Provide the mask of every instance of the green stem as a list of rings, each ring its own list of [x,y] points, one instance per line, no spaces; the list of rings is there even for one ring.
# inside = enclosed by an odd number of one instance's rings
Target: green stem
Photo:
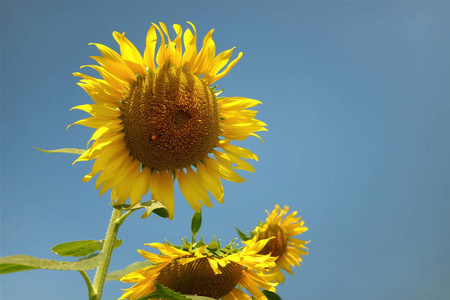
[[[134,212],[134,210],[129,210],[118,219],[116,221],[116,225],[120,227],[125,220],[130,214]]]
[[[107,231],[102,251],[105,255],[105,259],[101,262],[97,269],[96,275],[95,275],[93,288],[97,295],[96,299],[99,300],[101,299],[104,285],[108,269],[117,235],[120,224],[117,223],[117,220],[122,216],[122,211],[113,207],[113,211]]]
[[[91,281],[89,277],[85,271],[80,270],[79,272],[82,276],[85,281],[86,285],[87,285],[88,291],[89,300],[96,300],[97,296],[93,287]]]

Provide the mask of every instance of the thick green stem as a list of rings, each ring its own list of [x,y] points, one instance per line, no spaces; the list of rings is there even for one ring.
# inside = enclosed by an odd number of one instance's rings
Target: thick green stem
[[[96,300],[100,300],[102,296],[103,289],[108,269],[115,243],[118,230],[121,224],[118,224],[117,220],[121,217],[122,211],[113,207],[113,211],[104,242],[102,253],[105,253],[105,258],[98,267],[94,280],[94,289],[96,293]]]

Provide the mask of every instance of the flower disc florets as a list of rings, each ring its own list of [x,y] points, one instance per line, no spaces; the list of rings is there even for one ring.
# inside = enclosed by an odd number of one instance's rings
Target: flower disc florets
[[[283,229],[277,224],[268,224],[259,231],[259,239],[267,239],[273,237],[260,252],[262,254],[270,254],[278,257],[284,254],[286,250],[287,244],[287,240]]]
[[[182,294],[193,295],[200,295],[213,298],[218,299],[228,294],[239,282],[243,269],[238,263],[231,262],[223,267],[218,265],[219,274],[215,274],[209,263],[209,258],[200,258],[188,263],[183,263],[183,258],[173,260],[162,269],[157,277],[156,282]]]
[[[143,167],[147,167],[153,170],[164,170],[181,169],[196,164],[213,151],[213,147],[217,143],[220,132],[219,114],[217,102],[215,95],[209,86],[203,81],[188,70],[173,66],[166,66],[153,72],[149,70],[146,76],[137,80],[131,87],[129,95],[122,103],[122,115],[126,145],[132,155],[142,163]]]

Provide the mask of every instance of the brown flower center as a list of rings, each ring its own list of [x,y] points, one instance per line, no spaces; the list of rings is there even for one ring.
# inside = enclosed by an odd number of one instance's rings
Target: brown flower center
[[[122,120],[123,120],[126,145],[133,157],[140,161],[144,167],[159,170],[170,170],[184,168],[197,163],[212,151],[220,133],[220,117],[216,97],[209,87],[199,78],[189,71],[173,66],[167,66],[153,72],[149,71],[145,77],[137,79],[131,86],[129,96],[122,102]]]
[[[219,270],[223,273],[216,275],[208,262],[208,258],[201,258],[191,262],[182,265],[178,259],[173,260],[161,270],[157,278],[156,283],[163,285],[179,293],[189,295],[198,295],[218,299],[228,294],[239,282],[242,271],[242,267],[234,262],[230,262],[224,267],[219,266]]]
[[[271,253],[271,256],[281,256],[285,252],[287,245],[287,240],[283,229],[277,224],[269,224],[266,229],[259,232],[258,240],[266,239],[271,237],[275,238],[271,239],[259,253],[260,254],[267,254]]]

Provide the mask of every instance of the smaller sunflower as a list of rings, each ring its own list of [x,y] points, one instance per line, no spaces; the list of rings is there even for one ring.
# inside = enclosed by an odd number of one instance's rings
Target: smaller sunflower
[[[265,222],[261,222],[253,231],[250,238],[246,238],[241,234],[245,244],[250,247],[262,240],[271,238],[258,254],[269,254],[274,257],[277,257],[276,263],[276,267],[272,269],[275,282],[283,282],[285,278],[280,268],[293,275],[292,266],[299,266],[302,261],[301,255],[308,255],[308,249],[305,245],[311,242],[298,239],[293,237],[302,233],[308,230],[304,225],[304,221],[300,221],[302,217],[296,217],[297,210],[288,215],[289,207],[285,205],[282,211],[278,204],[274,209],[270,214],[267,210],[268,216]]]
[[[120,299],[136,299],[157,291],[155,284],[159,284],[181,294],[202,296],[225,300],[250,300],[249,296],[236,286],[244,288],[257,300],[267,300],[261,289],[275,292],[276,283],[271,283],[272,275],[262,274],[268,268],[274,268],[276,258],[269,255],[258,254],[270,240],[266,239],[253,243],[249,246],[237,250],[232,242],[226,248],[221,248],[219,243],[214,241],[207,245],[201,241],[193,245],[183,241],[183,248],[166,243],[156,243],[146,244],[160,251],[160,255],[141,250],[137,250],[143,257],[151,261],[154,265],[134,271],[119,279],[120,281],[137,284],[126,290]]]

